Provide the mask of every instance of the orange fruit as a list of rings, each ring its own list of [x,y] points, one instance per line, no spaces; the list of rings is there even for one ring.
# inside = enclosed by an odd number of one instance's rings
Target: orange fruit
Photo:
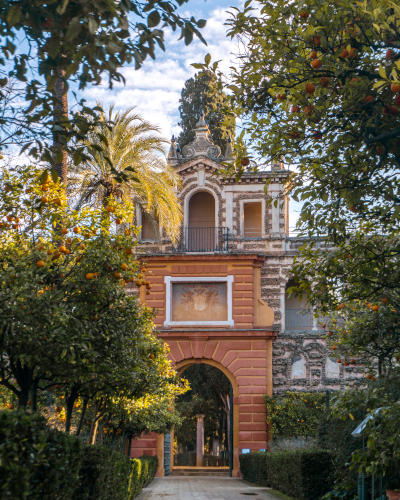
[[[321,67],[322,66],[322,62],[318,59],[316,59],[311,63],[313,64],[311,64],[314,69],[317,69]]]
[[[115,221],[116,224],[119,225],[123,222],[122,221],[120,218],[117,218]]]
[[[346,49],[344,49],[341,54],[340,57],[340,58],[344,58],[343,59],[349,56],[349,51]]]
[[[316,46],[320,46],[321,44],[321,36],[315,36],[314,39],[314,43]]]
[[[309,17],[309,13],[305,11],[304,11],[300,13],[300,18],[305,19],[307,19]]]
[[[127,270],[128,269],[128,265],[125,263],[124,262],[121,266],[122,270]]]
[[[55,204],[59,206],[63,205],[62,204],[62,202],[61,198],[56,198],[55,200]]]
[[[278,100],[285,100],[286,98],[286,94],[284,93],[282,94],[277,94],[276,97]]]
[[[41,203],[43,204],[48,203],[49,200],[48,199],[46,196],[42,196],[44,197],[41,197]]]
[[[340,358],[339,360],[338,358],[337,363],[341,363],[342,362]]]
[[[329,336],[332,336],[333,334],[330,330],[328,333]]]
[[[81,260],[82,256],[77,256],[75,259],[76,262],[79,262]]]
[[[114,208],[111,206],[107,206],[106,209],[109,213],[113,213],[114,212]]]
[[[74,226],[73,231],[75,234],[79,234],[81,231],[80,227],[75,227]]]
[[[356,48],[351,48],[350,51],[349,58],[352,59],[356,57],[357,57],[358,53]]]
[[[68,238],[67,241],[70,245],[72,243],[72,239],[70,238]]]
[[[320,81],[320,85],[323,87],[327,87],[329,83],[330,79],[329,77],[321,77]]]
[[[336,346],[332,346],[332,350],[336,350]]]
[[[121,273],[117,272],[115,272],[113,276],[114,276],[115,280],[116,278],[117,280],[122,279],[122,277]]]
[[[154,354],[150,354],[149,357],[150,359],[154,359]]]
[[[384,304],[388,303],[388,299],[387,298],[383,298],[382,301],[383,305]]]
[[[306,92],[310,94],[313,94],[315,92],[315,88],[314,84],[313,84],[309,82],[306,85]]]
[[[373,305],[372,307],[372,311],[377,312],[379,310],[379,306],[377,305]]]
[[[306,106],[304,109],[304,114],[307,116],[312,116],[314,112],[314,111],[312,106]]]
[[[294,113],[299,113],[300,111],[300,107],[298,105],[294,105],[293,107],[292,105],[291,112]]]
[[[61,233],[65,235],[66,234],[68,233],[68,229],[64,228],[61,230]]]
[[[9,407],[9,409],[12,409],[10,410],[14,409],[14,405],[12,404],[10,404]]]
[[[241,159],[241,165],[243,166],[247,166],[251,163],[250,162],[249,158],[245,157]]]
[[[86,279],[88,280],[92,280],[94,277],[93,273],[87,273],[86,275]]]
[[[9,216],[8,214],[7,219],[9,222],[13,221],[14,217],[10,215]]]
[[[129,248],[125,250],[125,252],[127,255],[131,255],[133,254],[133,250],[130,248]]]
[[[325,328],[326,326],[325,322],[324,324],[321,325],[322,328]]]
[[[45,266],[45,265],[44,261],[40,260],[36,262],[36,264],[37,268],[41,268]]]
[[[368,309],[369,308],[371,307],[371,303],[368,303],[366,304]]]
[[[65,278],[65,274],[63,273],[61,273],[60,276],[63,280]]]
[[[66,248],[65,249],[64,253],[67,255],[71,254],[70,253],[70,250]]]
[[[368,103],[373,102],[375,100],[373,96],[371,95],[369,95],[365,97],[364,101]]]
[[[43,191],[47,191],[48,190],[48,186],[45,184],[44,183],[41,187],[42,192]]]

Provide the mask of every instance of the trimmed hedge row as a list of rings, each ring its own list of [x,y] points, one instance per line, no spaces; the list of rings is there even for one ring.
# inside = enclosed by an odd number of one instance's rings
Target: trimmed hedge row
[[[79,438],[67,435],[48,427],[44,418],[37,414],[32,416],[27,414],[7,411],[0,413],[0,499],[8,500],[132,500],[141,492],[142,488],[151,482],[157,470],[158,462],[157,457],[142,457],[138,459],[131,459],[104,446],[92,446],[84,445]]]
[[[299,500],[318,500],[333,488],[333,474],[334,470],[333,461],[335,455],[331,452],[323,450],[289,450],[287,451],[267,453],[259,452],[240,455],[240,469],[244,479],[250,482],[275,489]]]

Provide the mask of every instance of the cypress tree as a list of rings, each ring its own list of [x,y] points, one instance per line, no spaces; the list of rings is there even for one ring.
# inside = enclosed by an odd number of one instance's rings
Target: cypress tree
[[[223,108],[228,105],[228,99],[225,93],[216,87],[216,76],[210,72],[206,72],[200,76],[196,74],[195,77],[187,80],[182,90],[179,109],[181,120],[178,125],[183,129],[177,140],[181,148],[193,141],[195,137],[193,130],[200,117],[202,109],[204,110],[206,122],[210,130],[211,137],[215,144],[221,148],[222,156],[225,152],[228,136],[234,137],[235,133],[235,121],[233,117],[230,118],[230,122],[228,126],[221,123],[227,115],[224,113]]]

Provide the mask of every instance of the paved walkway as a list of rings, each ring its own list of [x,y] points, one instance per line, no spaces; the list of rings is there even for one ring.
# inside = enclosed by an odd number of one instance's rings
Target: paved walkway
[[[206,477],[169,476],[164,478],[156,478],[137,498],[137,500],[244,500],[247,498],[252,498],[260,500],[276,500],[279,498],[274,495],[266,488],[254,486],[247,483],[241,479],[220,477]]]

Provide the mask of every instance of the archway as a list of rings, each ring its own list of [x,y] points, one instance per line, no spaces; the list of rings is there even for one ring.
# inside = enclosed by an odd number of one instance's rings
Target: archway
[[[230,385],[229,404],[230,409],[225,432],[229,429],[229,435],[225,437],[229,443],[229,446],[223,446],[228,453],[222,453],[221,458],[226,457],[228,460],[217,461],[219,466],[229,465],[231,477],[237,477],[239,469],[239,406],[238,402],[239,390],[235,376],[225,367],[221,364],[211,359],[202,359],[200,363],[198,359],[186,359],[176,364],[176,370],[181,377],[188,368],[194,365],[204,364],[219,370],[222,376],[225,376]],[[214,460],[210,461],[211,457],[207,457],[206,461],[214,463]]]
[[[192,195],[189,201],[188,208],[187,247],[193,251],[211,251],[216,248],[217,240],[217,230],[215,218],[215,200],[213,195],[206,191],[198,191]]]

